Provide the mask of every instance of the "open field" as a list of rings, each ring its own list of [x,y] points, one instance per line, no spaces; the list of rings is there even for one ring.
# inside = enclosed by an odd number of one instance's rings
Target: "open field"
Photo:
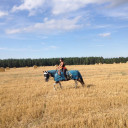
[[[35,69],[33,68],[19,68],[15,69],[13,68],[4,72],[0,72],[0,128],[128,128],[128,64],[104,64],[102,65],[95,65],[67,66],[67,68],[72,70],[76,69],[80,71],[86,84],[84,88],[79,83],[77,89],[74,88],[74,81],[62,82],[63,89],[60,89],[58,84],[57,86],[56,84],[57,90],[56,92],[53,88],[53,84],[54,82],[52,77],[48,83],[45,84],[42,71],[47,70],[55,69],[55,67],[39,67]]]

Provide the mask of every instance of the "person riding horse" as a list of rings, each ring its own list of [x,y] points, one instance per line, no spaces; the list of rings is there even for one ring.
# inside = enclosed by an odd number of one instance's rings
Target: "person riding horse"
[[[60,72],[62,71],[65,77],[65,80],[67,80],[67,75],[66,74],[67,68],[65,66],[64,59],[62,58],[60,58],[60,63],[57,69],[59,70],[59,75],[61,75]]]
[[[69,70],[69,72],[65,66],[65,64],[63,58],[60,58],[60,63],[58,67],[58,65],[54,65],[56,66],[56,70],[53,70],[43,71],[44,77],[46,82],[48,82],[50,77],[53,77],[55,82],[54,85],[54,89],[56,90],[55,86],[58,82],[60,86],[60,88],[62,88],[61,84],[61,80],[62,81],[74,80],[75,82],[75,88],[77,88],[77,81],[79,81],[84,88],[84,86],[85,84],[81,74],[78,70]],[[61,74],[62,73],[64,74]]]

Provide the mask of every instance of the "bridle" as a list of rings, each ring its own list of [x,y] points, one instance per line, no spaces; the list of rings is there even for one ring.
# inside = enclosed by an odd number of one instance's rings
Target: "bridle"
[[[45,71],[43,72],[44,74],[45,81],[48,81],[50,76],[48,72],[49,71]]]

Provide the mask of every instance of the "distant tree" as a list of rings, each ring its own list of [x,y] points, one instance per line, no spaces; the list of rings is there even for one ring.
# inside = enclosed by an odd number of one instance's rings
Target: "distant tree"
[[[59,58],[47,58],[33,59],[27,58],[29,59],[2,59],[4,60],[0,59],[0,67],[4,67],[4,68],[8,67],[12,68],[13,67],[27,67],[25,66],[32,67],[33,65],[42,66],[53,66],[57,64],[59,64]],[[115,62],[116,63],[126,63],[128,61],[128,57],[111,58],[95,57],[70,57],[68,58],[64,58],[65,64],[68,65],[88,65],[97,63],[101,63],[112,64]]]

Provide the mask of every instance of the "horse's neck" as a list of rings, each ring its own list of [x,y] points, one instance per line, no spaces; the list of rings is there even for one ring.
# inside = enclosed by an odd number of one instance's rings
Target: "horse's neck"
[[[55,77],[54,76],[56,72],[56,70],[50,70],[48,71],[51,75],[51,77]]]

